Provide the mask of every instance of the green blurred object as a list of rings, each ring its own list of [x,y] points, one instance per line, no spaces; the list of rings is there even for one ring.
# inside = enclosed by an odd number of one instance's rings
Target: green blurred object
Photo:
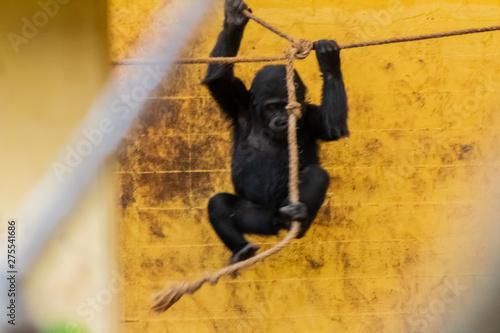
[[[82,325],[77,324],[73,322],[68,322],[70,323],[67,323],[56,325],[48,329],[45,329],[41,332],[46,333],[90,333],[89,329]]]

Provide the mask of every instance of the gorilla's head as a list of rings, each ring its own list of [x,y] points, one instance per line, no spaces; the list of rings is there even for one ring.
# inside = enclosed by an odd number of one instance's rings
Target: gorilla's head
[[[269,128],[274,134],[278,138],[286,137],[288,125],[288,113],[285,107],[288,103],[287,89],[286,84],[286,67],[283,65],[272,65],[264,67],[258,71],[251,86],[250,92],[252,96],[252,100],[256,112],[255,116],[260,121],[262,126]],[[305,103],[306,87],[295,70],[295,78],[296,98],[299,103]]]

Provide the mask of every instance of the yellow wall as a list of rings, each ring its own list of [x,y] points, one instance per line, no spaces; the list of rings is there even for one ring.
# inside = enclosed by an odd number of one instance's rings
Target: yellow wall
[[[441,323],[464,305],[464,295],[473,291],[484,279],[488,257],[478,244],[484,215],[478,205],[486,201],[492,190],[487,170],[497,171],[500,95],[499,50],[500,32],[342,51],[343,70],[349,97],[351,138],[321,146],[322,164],[333,177],[326,202],[308,235],[278,255],[232,279],[223,279],[217,287],[204,287],[195,296],[186,296],[168,312],[160,315],[149,312],[150,295],[168,282],[198,276],[205,270],[223,267],[230,256],[211,228],[206,214],[207,200],[218,191],[230,191],[230,130],[205,88],[199,84],[207,67],[203,65],[178,66],[147,106],[117,154],[117,167],[122,186],[121,206],[122,258],[126,282],[122,325],[125,332],[432,332],[431,326]],[[340,44],[498,24],[499,1],[347,1],[251,0],[254,13],[296,37],[311,39],[336,39]],[[113,1],[111,7],[112,54],[115,60],[122,60],[139,30],[124,30],[124,26],[142,27],[161,1]],[[182,54],[186,57],[208,56],[223,22],[222,0],[218,0]],[[287,47],[287,43],[250,21],[239,53],[244,56],[277,55]],[[309,101],[319,103],[321,82],[314,55],[296,66],[309,88]],[[249,85],[260,64],[239,64],[235,72]],[[250,237],[264,248],[270,248],[279,238]]]

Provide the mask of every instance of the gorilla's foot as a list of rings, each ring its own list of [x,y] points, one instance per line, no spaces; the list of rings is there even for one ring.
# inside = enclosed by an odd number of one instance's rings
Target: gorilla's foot
[[[230,259],[230,263],[231,265],[236,263],[247,259],[253,257],[260,248],[258,245],[255,245],[249,242],[246,246],[239,251],[233,254]]]

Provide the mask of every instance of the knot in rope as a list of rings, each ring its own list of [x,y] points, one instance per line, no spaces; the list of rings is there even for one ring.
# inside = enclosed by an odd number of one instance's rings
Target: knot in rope
[[[314,47],[314,43],[310,40],[302,39],[297,40],[296,38],[292,43],[292,48],[296,49],[295,58],[300,60],[304,59],[310,54]]]
[[[301,112],[301,107],[302,107],[301,103],[295,101],[293,102],[289,102],[286,107],[286,111],[287,110],[289,115],[293,115],[299,119],[300,119],[302,115]]]

